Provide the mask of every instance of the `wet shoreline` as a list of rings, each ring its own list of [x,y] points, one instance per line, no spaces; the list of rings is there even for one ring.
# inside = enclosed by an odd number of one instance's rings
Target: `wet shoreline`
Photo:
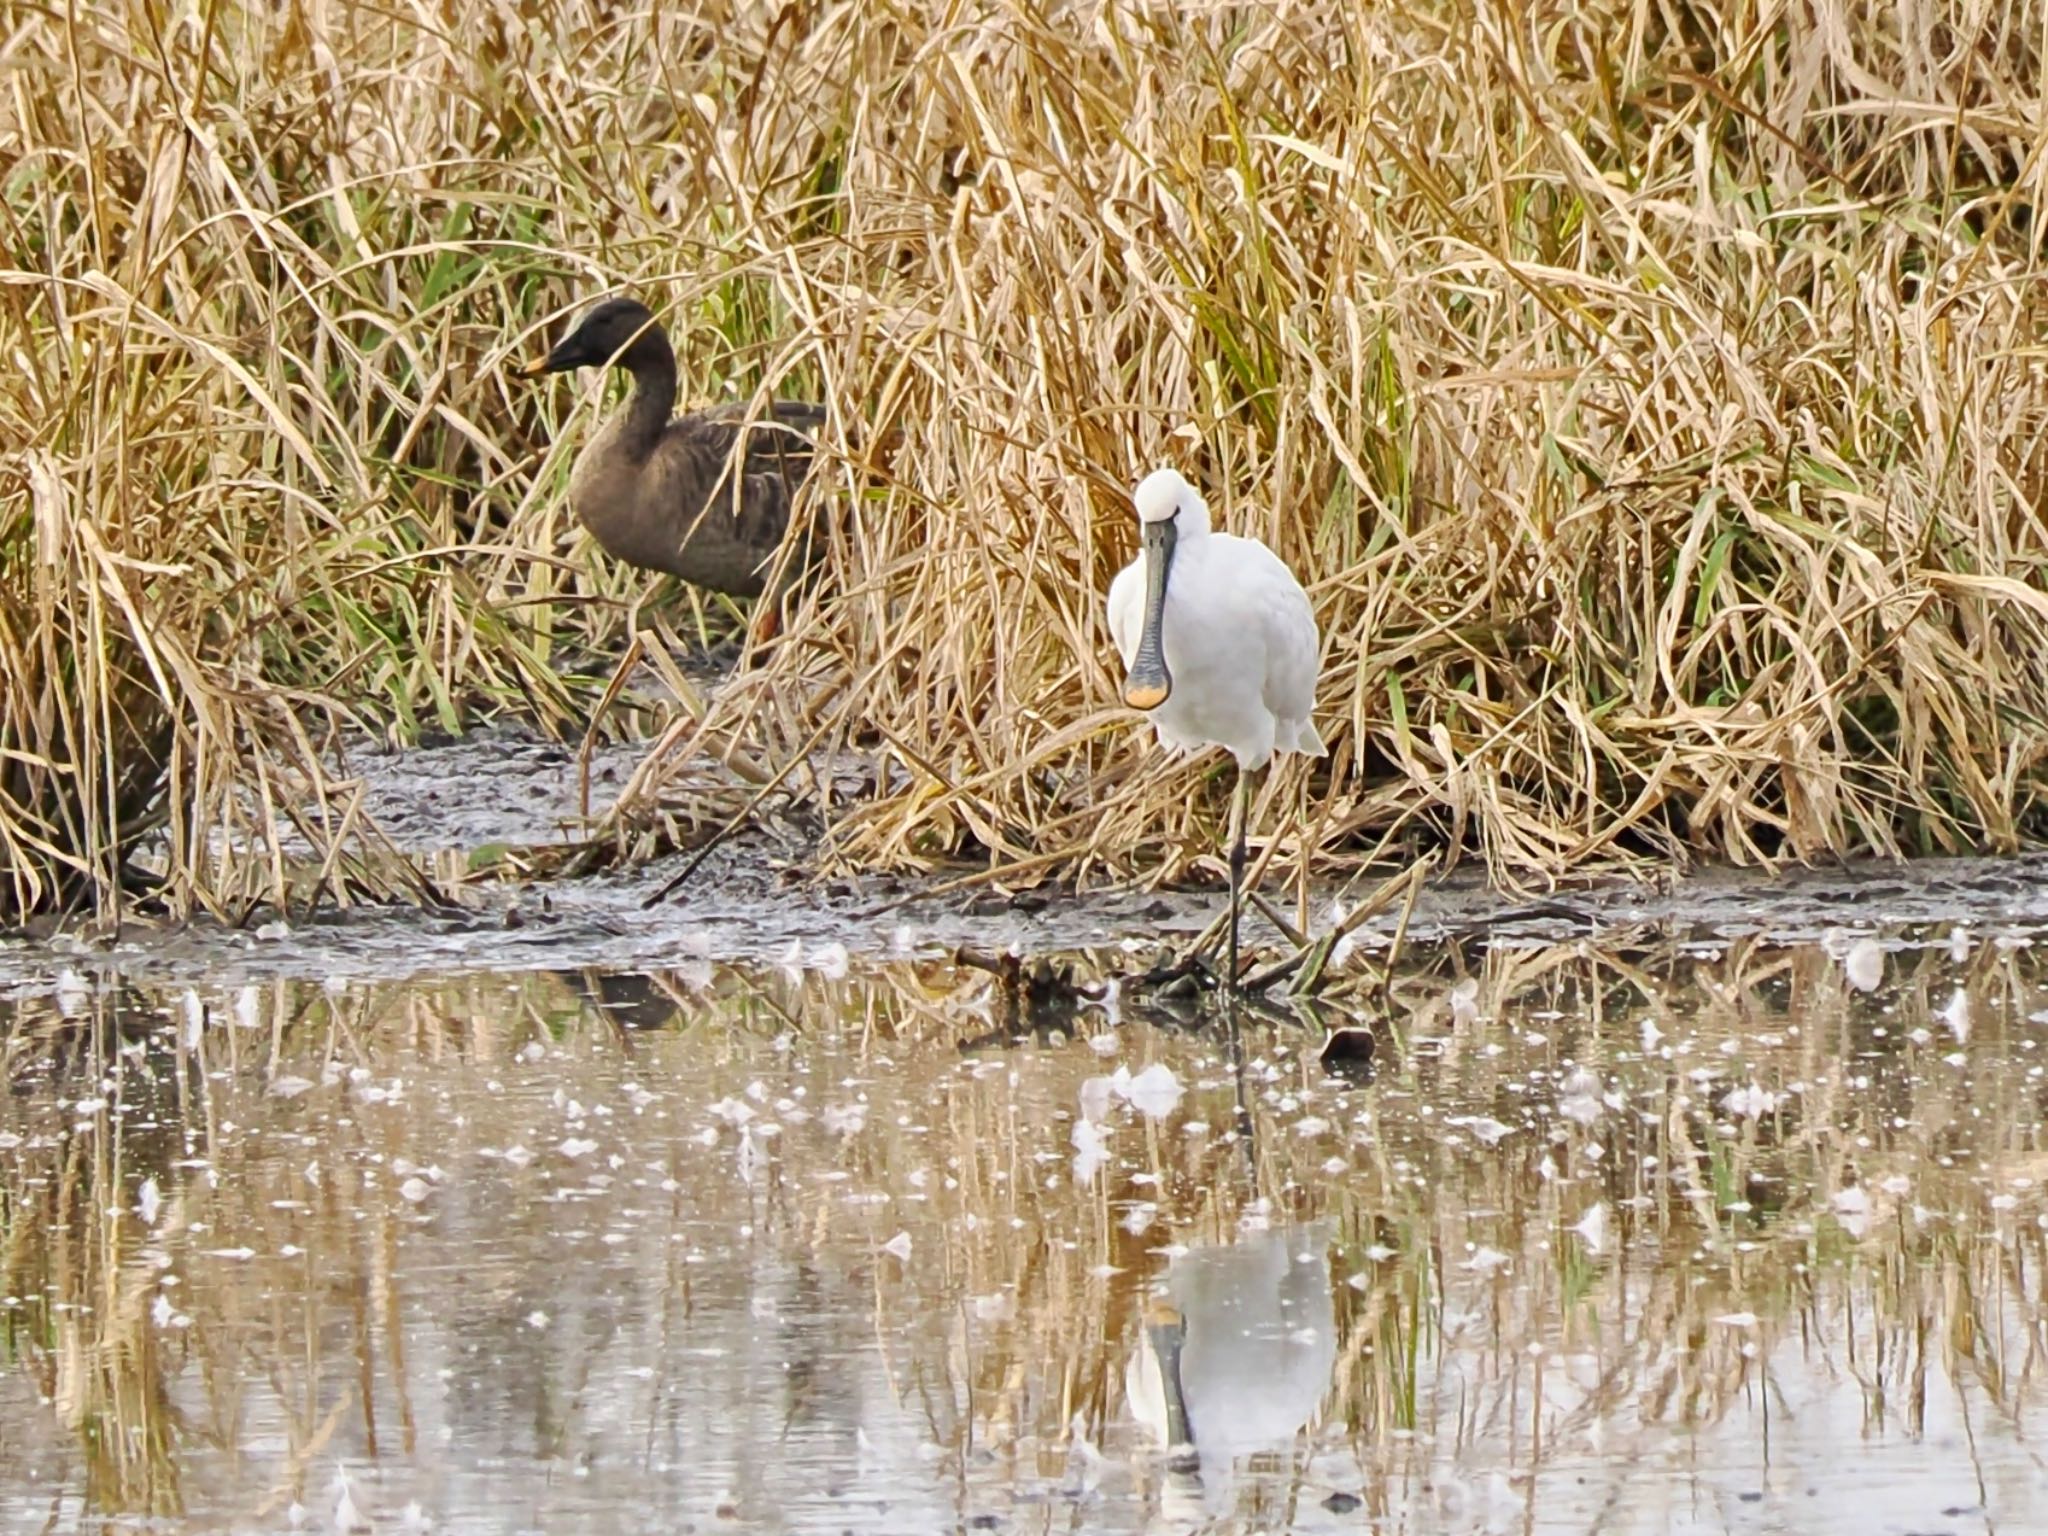
[[[462,910],[364,906],[292,923],[257,919],[241,930],[204,920],[160,927],[139,923],[116,937],[79,930],[42,939],[0,938],[0,996],[28,995],[65,967],[113,980],[168,981],[184,977],[397,979],[412,975],[580,966],[654,965],[686,958],[741,964],[802,964],[804,954],[825,951],[869,961],[948,955],[962,945],[1034,955],[1120,948],[1144,956],[1191,941],[1221,908],[1220,889],[1109,889],[1075,895],[1038,889],[1015,899],[990,890],[954,891],[927,899],[904,880],[818,882],[779,844],[743,835],[717,851],[674,899],[645,904],[685,864],[684,856],[581,879],[473,885]],[[1540,945],[1575,939],[1616,941],[1630,933],[1803,942],[1885,930],[1894,942],[1940,943],[1955,924],[2004,944],[2030,943],[2048,928],[2048,859],[1961,858],[1784,872],[1715,871],[1656,888],[1615,879],[1534,899],[1498,892],[1465,872],[1425,884],[1408,929],[1409,943]],[[1376,879],[1361,878],[1348,891],[1318,887],[1310,909],[1311,933],[1324,933]],[[1360,924],[1352,937],[1359,956],[1385,951],[1399,915],[1390,909]],[[1279,949],[1279,933],[1254,918],[1247,940]]]
[[[285,923],[260,913],[242,930],[203,920],[175,926],[136,925],[114,938],[77,924],[46,939],[0,938],[0,997],[32,994],[65,968],[113,981],[300,977],[372,980],[425,974],[658,964],[681,959],[802,967],[807,952],[880,960],[949,955],[960,945],[1037,954],[1121,948],[1148,955],[1190,941],[1220,909],[1221,886],[1149,890],[1134,882],[1076,893],[1047,887],[1007,896],[998,881],[923,897],[977,871],[950,871],[925,879],[818,880],[800,841],[750,829],[719,845],[674,897],[647,905],[695,856],[686,853],[578,879],[472,880],[460,888],[461,909],[364,906]],[[1795,942],[1882,928],[1893,934],[1960,923],[2016,943],[2048,928],[2048,854],[1856,863],[1779,871],[1716,869],[1654,881],[1601,878],[1530,896],[1494,890],[1471,863],[1424,885],[1408,933],[1416,943],[1544,944],[1629,931]],[[583,766],[574,748],[502,728],[407,752],[356,748],[347,763],[364,784],[364,808],[399,853],[456,862],[493,845],[544,847],[586,835],[583,792],[600,815],[640,761],[645,742],[601,743]],[[1373,870],[1341,888],[1318,882],[1309,905],[1310,933],[1324,932],[1392,870]],[[1355,953],[1384,952],[1397,923],[1391,910],[1358,926]],[[1292,917],[1294,896],[1281,877],[1268,882],[1273,901]],[[1278,946],[1280,934],[1254,917],[1247,931],[1255,942]]]

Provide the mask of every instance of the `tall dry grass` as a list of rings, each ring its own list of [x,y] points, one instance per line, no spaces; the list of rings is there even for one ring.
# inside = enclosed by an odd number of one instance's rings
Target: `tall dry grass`
[[[1325,771],[1276,781],[1261,818],[1328,866],[1416,839],[1478,851],[1495,874],[1543,875],[1626,856],[1757,858],[2015,845],[2036,829],[2048,654],[2042,490],[2042,0],[1546,5],[701,4],[628,14],[578,3],[182,10],[136,0],[55,11],[9,6],[5,279],[0,631],[11,651],[4,698],[9,873],[17,907],[105,878],[113,843],[168,823],[164,884],[207,899],[284,880],[276,864],[220,851],[252,784],[316,779],[322,701],[406,728],[508,705],[573,724],[562,656],[614,642],[619,598],[646,586],[566,537],[562,472],[589,415],[569,393],[517,389],[496,365],[578,299],[629,283],[665,312],[696,399],[766,388],[829,394],[849,427],[901,426],[892,480],[834,530],[832,581],[701,715],[676,720],[671,761],[707,744],[777,766],[818,747],[871,754],[887,793],[827,812],[832,862],[915,867],[968,853],[1017,870],[1180,869],[1213,846],[1219,807],[1119,709],[1098,597],[1133,544],[1122,488],[1155,461],[1180,462],[1232,528],[1260,532],[1307,576],[1326,634]],[[621,827],[660,817],[664,765],[634,784]],[[862,483],[854,453],[823,489]]]

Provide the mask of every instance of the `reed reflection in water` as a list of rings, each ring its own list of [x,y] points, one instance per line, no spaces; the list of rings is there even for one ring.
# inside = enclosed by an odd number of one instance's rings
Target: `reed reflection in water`
[[[2043,988],[2031,948],[1933,940],[1859,949],[1683,944],[1429,953],[1400,976],[1373,1080],[1330,1078],[1315,1062],[1318,1023],[1248,1014],[1237,1025],[1099,1010],[1013,1038],[992,1024],[981,979],[933,962],[862,973],[526,974],[365,987],[108,990],[81,978],[11,1009],[0,1164],[0,1527],[220,1529],[669,1530],[1377,1530],[1415,1532],[2023,1531],[2048,1517],[2038,1423],[2044,1406]]]

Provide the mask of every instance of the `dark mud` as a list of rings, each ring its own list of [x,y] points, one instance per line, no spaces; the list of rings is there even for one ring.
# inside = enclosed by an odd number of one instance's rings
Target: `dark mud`
[[[500,727],[476,732],[421,749],[394,751],[359,746],[349,754],[341,770],[362,782],[365,813],[397,850],[413,853],[474,850],[492,845],[541,845],[581,837],[588,829],[587,815],[603,815],[647,753],[647,742],[602,740],[594,745],[586,770],[579,766],[579,744],[543,740],[522,729]],[[582,786],[587,774],[589,801],[585,806]]]
[[[1147,959],[1196,935],[1217,912],[1221,889],[1148,890],[1136,886],[1007,894],[995,885],[924,897],[912,880],[817,880],[802,841],[749,831],[718,847],[674,897],[646,906],[688,862],[686,854],[588,878],[525,885],[482,879],[462,888],[462,910],[358,909],[286,924],[259,918],[240,931],[213,924],[0,941],[0,996],[48,991],[61,968],[104,980],[233,982],[278,977],[362,979],[593,966],[655,968],[685,960],[790,964],[945,955],[961,944],[1034,953],[1117,950]],[[1459,869],[1425,887],[1409,930],[1412,940],[1517,945],[1642,934],[1850,943],[1857,932],[1884,929],[1886,946],[1942,942],[1955,923],[2016,943],[2048,930],[2048,855],[1859,864],[1782,872],[1718,871],[1653,882],[1610,880],[1533,898],[1494,891],[1474,872]],[[415,752],[356,751],[348,767],[365,782],[366,808],[396,847],[411,854],[463,853],[496,845],[546,846],[587,836],[575,749],[498,731]],[[589,765],[590,810],[601,815],[641,759],[643,743],[600,744]],[[1312,931],[1327,931],[1342,910],[1390,872],[1381,870],[1344,888],[1318,888],[1310,907]],[[1351,954],[1367,957],[1390,943],[1396,919],[1391,911],[1358,927]],[[1255,919],[1247,924],[1249,942],[1277,944],[1278,933]]]

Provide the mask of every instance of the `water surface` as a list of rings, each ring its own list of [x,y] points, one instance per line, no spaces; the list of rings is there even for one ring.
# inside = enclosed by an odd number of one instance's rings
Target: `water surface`
[[[7,1101],[0,1127],[0,1529],[860,1532],[1174,1531],[2012,1533],[2048,1529],[2048,1357],[2044,979],[2030,942],[1922,929],[1798,944],[1663,937],[1419,951],[1388,996],[1363,985],[1321,1017],[1152,1013],[1116,1002],[1017,1032],[976,975],[937,960],[868,966],[814,946],[807,968],[616,970],[155,986],[83,978],[6,1005]],[[1323,1029],[1342,1022],[1380,1032],[1375,1075],[1332,1078],[1316,1061]]]

